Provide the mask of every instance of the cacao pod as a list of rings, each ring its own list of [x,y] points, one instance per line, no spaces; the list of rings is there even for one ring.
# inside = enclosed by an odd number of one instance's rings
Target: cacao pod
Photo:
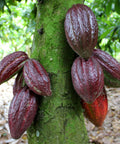
[[[26,53],[21,51],[16,51],[18,52],[15,52],[11,54],[10,54],[3,58],[0,62],[0,84],[1,84],[6,81],[8,80],[13,76],[23,67],[24,63],[28,58],[27,54]]]
[[[105,89],[104,89],[102,94],[91,104],[86,103],[84,100],[81,100],[82,106],[83,107],[85,116],[96,126],[98,126],[96,127],[102,126],[102,125],[107,114],[108,108],[108,104],[107,95]]]
[[[30,89],[35,93],[39,95],[48,96],[50,96],[51,95],[50,80],[48,75],[46,71],[42,65],[37,61],[33,59],[28,59],[30,60],[27,60],[24,66],[23,70],[23,74],[25,81],[25,82]]]
[[[75,90],[77,93],[85,102],[90,103],[94,102],[95,99],[100,95],[103,90],[104,82],[104,76],[103,71],[101,67],[97,61],[96,61],[94,57],[90,57],[86,62],[83,58],[78,57],[73,63],[71,71],[72,78],[72,82]]]
[[[119,80],[115,78],[109,73],[105,70],[103,71],[104,73],[104,81],[105,85],[111,87],[116,87],[114,88],[120,87],[120,80]]]
[[[30,88],[25,87],[20,90],[19,91],[13,98],[10,105],[9,109],[8,118],[9,125],[11,136],[15,139],[16,139],[20,138],[22,134],[26,131],[33,121],[35,117],[38,107],[36,96],[33,92],[28,89]]]
[[[66,15],[64,25],[66,37],[68,42],[71,47],[77,54],[86,59],[88,59],[92,54],[93,50],[97,43],[98,33],[98,25],[94,14],[90,8],[85,5],[81,4],[75,4],[77,5],[73,5],[72,8],[69,9]]]
[[[98,62],[101,64],[104,69],[108,72],[115,78],[119,79],[120,81],[120,63],[110,55],[107,53],[99,49],[94,49],[93,53]]]
[[[17,95],[16,94],[19,90],[25,86],[24,77],[23,76],[23,72],[21,71],[18,73],[13,86],[13,95]]]

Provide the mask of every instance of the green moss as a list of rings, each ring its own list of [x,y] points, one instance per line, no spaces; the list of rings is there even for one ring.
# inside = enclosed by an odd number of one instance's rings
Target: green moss
[[[87,144],[88,142],[87,132],[84,124],[84,120],[82,110],[80,103],[80,99],[75,92],[72,85],[71,74],[71,68],[74,58],[75,54],[69,46],[66,40],[64,29],[64,23],[65,15],[67,11],[73,4],[83,2],[79,0],[71,0],[67,1],[63,0],[58,0],[54,1],[54,0],[48,1],[50,0],[44,0],[43,4],[38,5],[37,16],[36,20],[37,22],[32,51],[31,57],[36,59],[40,61],[50,75],[51,82],[52,96],[50,97],[43,97],[40,104],[38,113],[33,124],[28,131],[28,136],[29,144]],[[41,35],[37,32],[42,26],[44,33]]]

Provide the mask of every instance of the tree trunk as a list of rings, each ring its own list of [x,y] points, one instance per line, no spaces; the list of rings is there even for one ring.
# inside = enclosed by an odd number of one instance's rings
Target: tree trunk
[[[31,57],[39,60],[41,64],[45,67],[50,76],[51,82],[52,96],[48,97],[43,97],[39,106],[39,110],[34,122],[28,131],[28,138],[29,144],[88,144],[88,140],[87,133],[84,122],[83,112],[80,103],[80,97],[76,94],[72,85],[71,76],[71,68],[73,61],[75,58],[75,54],[67,43],[64,30],[64,23],[65,15],[68,9],[74,4],[79,3],[83,3],[83,0],[44,0],[42,3],[42,0],[37,5],[37,10],[36,27],[33,44]]]

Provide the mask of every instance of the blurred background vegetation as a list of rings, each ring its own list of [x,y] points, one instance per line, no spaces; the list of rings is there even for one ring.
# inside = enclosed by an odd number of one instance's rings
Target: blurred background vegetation
[[[13,0],[0,0],[0,59],[2,58],[6,55],[12,52],[17,51],[24,51],[28,53],[29,54],[31,46],[32,46],[33,34],[35,30],[35,24],[36,6],[36,1],[34,0],[26,0],[28,1],[22,0],[17,0],[19,1]]]
[[[32,46],[33,36],[35,29],[36,6],[36,1],[39,2],[43,1],[41,0],[0,0],[0,59],[1,59],[6,55],[12,52],[21,50],[26,52],[30,55],[30,50]],[[96,16],[99,28],[99,33],[98,42],[96,47],[108,52],[114,57],[119,60],[120,60],[120,0],[85,0],[85,4],[90,7]]]

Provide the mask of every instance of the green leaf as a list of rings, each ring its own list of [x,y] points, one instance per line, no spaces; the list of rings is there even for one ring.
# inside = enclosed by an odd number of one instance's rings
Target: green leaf
[[[5,0],[0,0],[0,11],[4,12],[4,6],[6,6],[8,10],[9,13],[11,13],[11,11],[8,6]]]
[[[115,3],[115,10],[119,15],[120,13],[120,0],[116,0]]]
[[[108,36],[109,33],[110,35],[111,31],[112,33],[113,27],[111,27],[104,32],[102,34],[99,39],[102,39]]]
[[[112,38],[115,34],[118,29],[119,29],[119,25],[117,26],[113,29],[113,34],[112,32],[111,38],[112,40]]]
[[[6,20],[2,19],[0,21],[0,25],[4,25],[2,24],[6,23]]]
[[[4,11],[4,7],[6,3],[5,4],[5,0],[0,0],[0,11],[4,12],[2,11]]]
[[[113,0],[108,0],[107,2],[106,11],[106,15],[109,15],[111,11],[112,7]]]
[[[21,0],[17,0],[15,1],[21,2]]]

